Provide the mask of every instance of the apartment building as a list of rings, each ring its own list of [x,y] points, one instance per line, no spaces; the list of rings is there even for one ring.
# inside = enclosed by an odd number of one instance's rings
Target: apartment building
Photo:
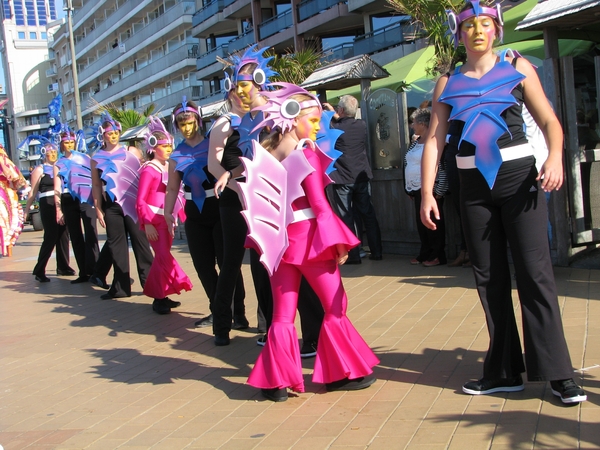
[[[19,155],[16,150],[17,144],[31,134],[38,134],[48,128],[48,111],[47,106],[58,90],[52,83],[51,74],[48,70],[48,48],[47,44],[48,28],[55,24],[57,19],[56,0],[2,0],[1,17],[1,37],[0,50],[6,81],[6,89],[8,101],[6,108],[7,137],[5,137],[13,161],[20,160],[20,169],[27,173],[30,163],[30,155],[27,150]]]
[[[418,49],[420,44],[416,42],[420,35],[408,16],[397,15],[385,0],[298,0],[278,1],[256,0],[206,0],[194,15],[192,35],[200,39],[200,55],[197,62],[197,77],[202,83],[205,96],[199,100],[201,104],[214,102],[222,96],[222,64],[217,60],[257,42],[260,47],[273,47],[277,53],[284,53],[289,49],[308,47],[324,51],[327,61],[337,61],[368,53],[381,66]]]
[[[191,36],[192,17],[196,9],[194,1],[170,0],[73,0],[73,32],[83,123],[88,124],[94,120],[98,104],[111,104],[124,109],[144,110],[152,103],[164,114],[180,101],[184,94],[188,99],[201,97],[201,87],[195,76],[198,51],[198,39]],[[75,126],[75,107],[68,28],[66,24],[55,33],[51,47],[56,70],[55,80],[64,96],[65,119]]]

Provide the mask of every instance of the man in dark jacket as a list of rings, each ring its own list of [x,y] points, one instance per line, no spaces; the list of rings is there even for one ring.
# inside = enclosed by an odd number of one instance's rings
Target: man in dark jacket
[[[361,222],[366,230],[367,238],[371,254],[369,258],[373,260],[382,260],[382,253],[381,232],[371,200],[371,192],[369,180],[373,177],[366,151],[367,132],[365,121],[355,118],[359,104],[356,99],[348,94],[340,97],[331,126],[344,132],[336,142],[335,148],[343,153],[335,163],[335,169],[330,175],[334,183],[327,187],[327,192],[332,208],[348,227],[360,238],[362,234]],[[349,257],[346,264],[361,264],[360,248],[356,247],[349,252]],[[324,104],[325,109],[333,110],[332,105]]]

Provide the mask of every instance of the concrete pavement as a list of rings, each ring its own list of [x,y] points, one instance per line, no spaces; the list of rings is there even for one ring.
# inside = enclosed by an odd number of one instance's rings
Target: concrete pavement
[[[151,300],[143,296],[136,275],[132,298],[104,301],[99,298],[104,291],[88,283],[71,285],[71,277],[56,277],[54,258],[46,271],[52,282],[40,284],[31,275],[43,233],[26,228],[10,258],[0,258],[0,444],[6,449],[237,449],[409,449],[600,448],[600,270],[555,268],[566,335],[575,369],[586,369],[573,374],[586,390],[588,402],[567,408],[551,392],[547,383],[526,383],[524,392],[474,397],[461,393],[462,384],[481,375],[482,361],[489,340],[470,269],[410,266],[408,256],[385,255],[382,261],[363,260],[363,264],[341,268],[349,298],[349,317],[382,361],[374,370],[379,381],[364,391],[327,393],[323,386],[312,383],[310,375],[314,359],[303,361],[307,391],[278,404],[263,400],[258,391],[244,383],[259,352],[254,331],[233,331],[231,346],[214,347],[210,329],[193,329],[194,321],[208,313],[208,304],[183,241],[175,241],[174,254],[195,284],[194,290],[177,297],[183,305],[165,317],[151,311]],[[256,325],[256,301],[248,264],[243,264],[250,324]]]

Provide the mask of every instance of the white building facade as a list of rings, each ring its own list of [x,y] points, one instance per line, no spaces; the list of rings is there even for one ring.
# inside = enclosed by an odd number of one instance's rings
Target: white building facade
[[[98,115],[97,110],[98,104],[106,105],[111,104],[118,108],[142,111],[152,104],[164,115],[185,96],[190,99],[199,97],[199,87],[195,76],[198,40],[191,36],[191,23],[195,8],[194,1],[168,0],[161,1],[151,0],[73,0],[73,30],[83,124],[88,126]],[[65,110],[65,119],[75,128],[75,112],[68,28],[65,23],[57,32],[51,45],[57,70],[53,80],[63,94],[63,106]]]

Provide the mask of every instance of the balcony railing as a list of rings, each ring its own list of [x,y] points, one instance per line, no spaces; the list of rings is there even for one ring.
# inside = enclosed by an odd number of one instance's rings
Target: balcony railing
[[[196,62],[196,66],[197,70],[201,70],[217,62],[217,56],[221,58],[226,59],[228,55],[228,44],[223,44],[205,53],[198,58]]]
[[[353,43],[344,43],[324,51],[324,56],[320,59],[324,62],[331,63],[351,58],[351,57],[355,56]]]
[[[102,41],[105,36],[101,36],[110,28],[115,26],[116,18],[122,18],[131,12],[136,9],[141,9],[146,3],[150,3],[150,1],[129,0],[124,3],[107,18],[101,23],[96,26],[95,29],[87,33],[85,37],[75,44],[76,50],[78,52],[90,45]],[[94,3],[93,1],[88,3]]]
[[[230,41],[228,43],[228,52],[233,53],[243,49],[254,43],[254,30],[249,30],[243,34],[238,36]]]
[[[371,54],[401,44],[405,42],[412,41],[419,37],[421,30],[418,26],[411,24],[408,20],[390,25],[366,34],[356,37],[354,43],[354,54]]]
[[[166,93],[166,95],[160,97],[156,97],[151,101],[155,106],[155,110],[161,111],[170,110],[176,105],[182,101],[184,95],[188,100],[192,100],[195,102],[199,101],[202,95],[202,86],[188,86],[184,88],[171,93]],[[138,106],[136,109],[140,112],[147,108],[147,104]]]
[[[165,76],[170,73],[172,67],[184,60],[190,59],[190,66],[193,60],[189,55],[189,45],[180,47],[173,51],[168,53],[163,56],[149,62],[149,64],[138,70],[131,75],[116,82],[104,89],[96,93],[94,96],[95,101],[101,102],[111,97],[124,92],[128,89],[144,80],[147,80],[156,75],[165,72]]]
[[[347,0],[303,0],[298,6],[298,19],[300,22],[318,14],[323,11],[332,7],[339,3],[345,3]]]
[[[259,24],[259,39],[263,40],[279,32],[292,26],[293,22],[292,11],[288,10]]]
[[[195,27],[200,24],[207,20],[211,17],[223,11],[225,4],[225,0],[214,0],[196,12],[193,17],[192,22],[192,27]]]
[[[160,37],[162,32],[171,28],[170,25],[174,23],[185,15],[191,15],[195,7],[194,2],[181,2],[169,9],[162,15],[141,29],[137,31],[127,39],[121,42],[125,48],[130,50],[141,44],[148,39]],[[79,74],[81,85],[85,85],[89,78],[95,79],[98,74],[110,67],[110,63],[118,59],[121,53],[121,47],[117,46],[82,70]]]

